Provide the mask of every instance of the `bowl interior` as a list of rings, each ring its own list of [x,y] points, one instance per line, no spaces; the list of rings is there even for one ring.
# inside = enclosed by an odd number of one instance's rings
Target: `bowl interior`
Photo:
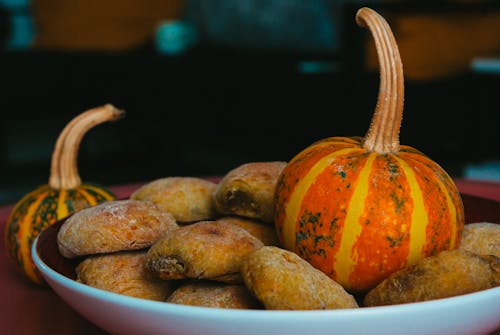
[[[62,256],[58,250],[57,241],[57,235],[62,225],[65,221],[65,218],[48,227],[41,233],[39,234],[36,246],[36,251],[40,259],[49,267],[55,271],[71,279],[75,280],[76,278],[75,268],[81,260],[77,258],[73,259],[69,259]]]

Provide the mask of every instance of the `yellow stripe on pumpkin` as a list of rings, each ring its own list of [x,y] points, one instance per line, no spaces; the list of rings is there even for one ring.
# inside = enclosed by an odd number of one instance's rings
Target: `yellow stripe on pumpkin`
[[[432,207],[428,214],[429,220],[433,222],[433,215],[440,214],[434,219],[439,220],[439,225],[435,227],[428,227],[428,234],[437,235],[436,238],[427,235],[427,244],[424,250],[425,256],[431,255],[437,251],[456,247],[460,240],[461,235],[463,218],[463,208],[462,203],[452,179],[438,164],[427,159],[421,154],[416,154],[409,152],[400,153],[400,155],[407,163],[420,172],[420,183],[422,191],[426,192],[424,187],[429,181],[422,183],[422,175],[428,175],[432,176],[432,187],[435,191],[436,195],[432,195],[430,199],[435,199],[442,205],[436,206],[428,203],[433,200],[424,199],[428,207]]]
[[[452,179],[444,169],[435,162],[430,160],[424,155],[409,150],[405,152],[405,156],[423,165],[435,174],[434,180],[438,185],[441,191],[445,196],[447,204],[447,209],[450,216],[450,221],[452,232],[452,236],[450,240],[450,248],[455,248],[460,240],[461,235],[461,231],[456,228],[462,227],[463,217],[463,207],[460,196],[458,195],[458,191]],[[409,149],[417,150],[410,147]],[[455,189],[457,193],[454,192]]]
[[[114,200],[116,199],[116,195],[114,193],[107,189],[99,187],[96,187],[92,186],[92,189],[96,191],[95,192],[103,196],[103,198],[109,201],[110,200]]]
[[[90,194],[83,188],[80,188],[76,191],[84,198],[86,202],[89,206],[90,207],[97,205],[96,197]]]
[[[57,193],[58,193],[57,202],[57,218],[58,220],[63,218],[67,216],[68,214],[68,209],[66,203],[67,197],[68,195],[68,191],[64,189],[59,189]]]
[[[426,229],[429,222],[425,206],[422,192],[416,178],[414,170],[403,160],[395,156],[395,158],[404,172],[409,185],[411,197],[413,201],[413,209],[411,217],[410,240],[409,253],[407,263],[409,265],[413,264],[417,261],[422,258],[426,240]]]
[[[320,140],[309,146],[303,150],[290,161],[290,165],[302,159],[312,152],[315,153],[321,152],[322,149],[335,150],[341,150],[346,148],[350,148],[358,146],[360,147],[360,142],[355,139],[350,138],[346,137],[332,137]],[[340,148],[330,149],[328,148],[333,148],[338,146]]]
[[[20,252],[24,270],[29,277],[36,280],[37,276],[32,266],[31,251],[28,236],[31,236],[32,220],[34,220],[36,216],[35,214],[37,211],[40,205],[45,199],[48,193],[51,191],[50,188],[44,188],[37,196],[36,194],[37,200],[32,203],[29,207],[26,214],[22,219],[22,223],[19,223],[18,242],[19,240],[19,252]],[[35,192],[31,192],[30,195],[35,196]]]
[[[330,137],[323,140],[332,143],[332,142],[339,143],[346,143],[360,146],[363,139],[362,137],[340,137],[336,136],[338,137]]]
[[[96,186],[89,184],[84,184],[84,189],[90,190],[99,195],[104,199],[108,201],[116,199],[115,198],[115,196],[111,192],[104,188]],[[90,195],[93,199],[92,207],[93,206],[98,204],[103,201],[92,195]]]
[[[295,250],[296,240],[296,228],[300,219],[299,214],[302,206],[302,202],[304,195],[316,179],[316,178],[336,157],[349,154],[361,150],[358,148],[348,148],[346,149],[342,149],[325,156],[318,161],[299,182],[296,186],[292,194],[291,194],[285,210],[285,216],[283,228],[283,246],[289,250]],[[294,224],[287,224],[290,222]]]
[[[371,153],[368,157],[364,167],[361,169],[355,190],[349,203],[343,229],[342,237],[340,242],[340,246],[336,256],[334,267],[337,281],[342,285],[348,285],[349,281],[349,276],[353,270],[354,266],[356,262],[357,254],[352,252],[355,243],[362,230],[362,226],[359,221],[365,206],[364,201],[368,193],[368,181],[373,162],[376,157],[377,153]]]

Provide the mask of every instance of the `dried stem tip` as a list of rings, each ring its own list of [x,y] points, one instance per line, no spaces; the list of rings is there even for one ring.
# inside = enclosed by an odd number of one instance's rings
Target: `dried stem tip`
[[[56,189],[72,189],[81,185],[81,180],[78,171],[77,160],[77,156],[80,144],[86,132],[95,126],[104,122],[117,120],[125,115],[125,112],[116,108],[111,103],[85,111],[80,114],[68,123],[59,136],[52,156],[49,183],[50,187]]]

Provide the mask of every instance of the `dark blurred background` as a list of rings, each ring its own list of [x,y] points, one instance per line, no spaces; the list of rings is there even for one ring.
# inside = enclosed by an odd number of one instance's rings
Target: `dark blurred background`
[[[405,70],[405,111],[401,132],[401,143],[416,147],[442,165],[452,176],[500,180],[500,149],[498,135],[500,107],[500,1],[382,1],[286,0],[0,0],[0,204],[14,202],[22,195],[48,180],[51,153],[59,133],[72,118],[87,109],[107,103],[126,110],[127,116],[116,123],[99,125],[83,138],[78,158],[82,180],[107,185],[146,181],[172,175],[198,176],[221,175],[240,164],[251,161],[288,160],[314,141],[330,136],[364,135],[370,122],[378,92],[378,66],[374,48],[367,31],[356,26],[354,18],[357,8],[369,6],[380,12],[389,21],[399,45]]]

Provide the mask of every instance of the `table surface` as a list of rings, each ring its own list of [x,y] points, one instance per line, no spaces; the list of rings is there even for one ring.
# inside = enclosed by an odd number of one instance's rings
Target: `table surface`
[[[9,258],[5,249],[4,238],[4,229],[5,223],[12,209],[12,205],[0,207],[0,300],[4,303],[0,304],[0,333],[5,334],[70,334],[101,335],[106,333],[79,315],[54,293],[50,288],[38,286],[32,283],[21,274]],[[500,182],[488,182],[460,179],[456,179],[455,182],[461,193],[473,195],[500,201]],[[109,187],[120,198],[125,198],[142,184],[132,184]],[[500,329],[493,334],[500,335]]]

